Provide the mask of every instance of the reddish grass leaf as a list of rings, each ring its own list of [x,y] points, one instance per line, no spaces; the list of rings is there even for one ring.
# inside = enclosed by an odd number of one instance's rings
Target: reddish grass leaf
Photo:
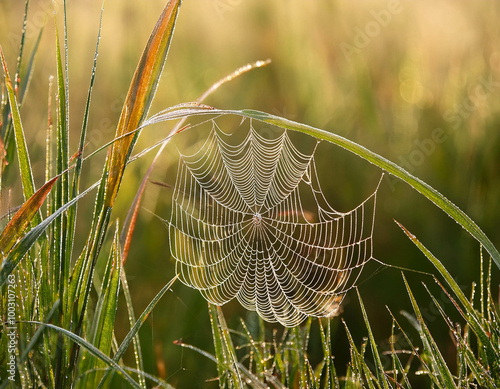
[[[105,207],[112,207],[114,203],[127,161],[138,137],[137,129],[147,115],[157,87],[167,55],[181,0],[170,0],[165,7],[156,24],[146,46],[136,70],[123,107],[115,135],[116,141],[111,148],[109,159],[109,172],[106,187],[106,197],[104,203]]]
[[[3,260],[3,256],[7,253],[26,230],[34,216],[36,215],[59,176],[56,176],[47,182],[24,203],[7,225],[0,236],[0,251],[3,255],[0,259],[0,264]]]

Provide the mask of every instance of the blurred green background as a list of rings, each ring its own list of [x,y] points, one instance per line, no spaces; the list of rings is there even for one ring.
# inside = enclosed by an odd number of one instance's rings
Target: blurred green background
[[[372,1],[184,0],[167,63],[151,113],[182,102],[192,101],[214,82],[247,62],[270,58],[271,65],[253,71],[222,87],[205,102],[220,108],[249,108],[262,110],[340,134],[397,163],[444,194],[474,219],[496,246],[500,247],[498,224],[500,210],[500,3],[491,1]],[[386,176],[378,192],[374,256],[385,263],[425,271],[434,270],[391,219],[399,220],[435,254],[470,295],[472,281],[479,281],[479,246],[463,230],[427,200],[406,185]],[[91,109],[87,153],[112,139],[125,94],[144,45],[165,2],[161,0],[106,0],[95,87]],[[178,283],[156,308],[141,334],[148,372],[160,375],[178,388],[217,387],[217,381],[205,382],[217,375],[215,364],[194,352],[172,344],[177,338],[211,352],[213,347],[206,303],[198,292]],[[140,313],[160,288],[174,276],[174,264],[169,255],[167,230],[157,216],[168,219],[171,189],[148,185],[126,266],[136,311]],[[54,6],[57,10],[58,29],[62,32],[62,1],[37,0],[30,5],[27,34],[27,49],[32,48],[42,25],[44,30],[29,93],[21,112],[38,186],[43,183],[44,157],[49,77],[55,75]],[[101,0],[67,1],[68,20],[71,135],[75,152],[89,83],[101,6]],[[317,165],[324,193],[336,210],[348,211],[372,193],[381,175],[379,170],[340,149],[323,143],[318,151]],[[399,310],[411,308],[398,269],[373,266],[366,269],[360,287],[376,337],[383,344],[390,335],[391,322],[386,305],[400,318]],[[19,0],[0,0],[0,40],[13,76],[25,4]],[[410,283],[420,295],[420,301],[450,363],[455,358],[445,324],[437,317],[420,281],[433,285],[431,277],[407,272]],[[149,154],[128,167],[113,215],[123,221],[140,182],[153,157]],[[358,343],[366,334],[355,292],[346,297],[342,315]],[[153,173],[152,179],[173,185],[178,152],[172,143]],[[345,372],[348,349],[344,331],[337,317],[333,348],[339,373]],[[2,193],[2,211],[21,203],[16,170],[12,167],[4,178],[13,191]],[[136,152],[149,146],[170,132],[171,122],[143,130]],[[100,176],[105,156],[102,152],[84,165],[84,188]],[[223,308],[230,326],[237,329],[240,316],[252,322],[255,318],[233,302]],[[83,245],[89,225],[84,212],[79,213],[77,245]],[[119,340],[128,330],[124,308],[116,331]],[[191,140],[185,136],[175,144],[184,148]],[[91,212],[91,197],[83,203]]]

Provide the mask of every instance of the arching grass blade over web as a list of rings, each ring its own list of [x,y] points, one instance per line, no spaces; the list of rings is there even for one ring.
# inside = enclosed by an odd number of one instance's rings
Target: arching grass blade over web
[[[254,110],[225,110],[201,108],[195,109],[185,108],[181,109],[168,109],[150,118],[143,126],[167,120],[171,120],[190,115],[236,115],[256,120],[290,130],[308,134],[322,140],[328,141],[353,153],[405,182],[430,200],[466,230],[480,243],[490,255],[500,269],[500,253],[491,241],[472,219],[448,199],[432,187],[393,162],[360,145],[355,142],[333,133],[263,112]]]

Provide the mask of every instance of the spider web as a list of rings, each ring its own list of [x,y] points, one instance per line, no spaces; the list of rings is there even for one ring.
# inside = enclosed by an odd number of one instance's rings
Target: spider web
[[[346,291],[354,286],[364,266],[372,257],[373,247],[372,240],[377,190],[353,210],[343,213],[332,208],[325,199],[318,180],[314,157],[315,148],[311,154],[302,153],[293,144],[286,131],[274,139],[268,139],[257,133],[250,121],[250,128],[244,140],[238,144],[229,143],[230,136],[224,134],[213,121],[213,129],[203,145],[195,154],[180,156],[175,187],[173,191],[171,216],[168,222],[171,252],[176,261],[176,270],[184,284],[199,290],[211,304],[222,305],[236,297],[245,308],[256,311],[267,322],[278,322],[287,327],[299,324],[308,316],[331,316],[336,314]],[[306,210],[303,206],[302,198],[312,199],[313,206]]]

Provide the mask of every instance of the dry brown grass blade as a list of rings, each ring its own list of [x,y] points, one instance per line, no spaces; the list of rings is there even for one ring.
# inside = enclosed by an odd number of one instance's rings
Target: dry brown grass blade
[[[29,225],[33,218],[38,212],[59,176],[56,176],[47,182],[24,203],[7,225],[0,236],[0,251],[3,255],[0,259],[0,264],[3,260],[3,257],[12,247],[21,236]]]

